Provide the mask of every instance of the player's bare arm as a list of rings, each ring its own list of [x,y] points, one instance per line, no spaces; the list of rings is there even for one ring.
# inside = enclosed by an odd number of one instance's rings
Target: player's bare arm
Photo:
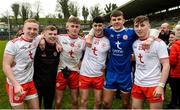
[[[156,97],[160,97],[161,96],[164,101],[164,87],[168,77],[170,68],[169,59],[170,58],[162,58],[161,60],[160,58],[160,62],[162,65],[162,71],[161,78],[159,84],[155,90],[154,92],[154,96]]]
[[[24,93],[23,89],[19,83],[18,83],[13,74],[11,67],[13,65],[14,61],[14,56],[10,55],[11,54],[4,53],[3,62],[3,70],[5,74],[11,82],[14,87],[15,91],[16,94],[21,95]]]

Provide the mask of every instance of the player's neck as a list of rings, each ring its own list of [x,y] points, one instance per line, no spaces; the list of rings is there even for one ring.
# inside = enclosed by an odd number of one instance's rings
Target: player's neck
[[[97,38],[102,38],[104,36],[102,32],[101,34],[95,34],[94,36]]]
[[[139,40],[143,41],[148,39],[150,37],[148,36],[143,36],[145,37],[140,37]]]
[[[71,39],[77,39],[78,37],[78,35],[76,35],[68,34]]]
[[[117,29],[116,30],[113,26],[112,28],[115,32],[119,32],[123,30],[125,27],[123,27],[125,26],[121,27]]]
[[[30,42],[34,39],[29,36],[27,36],[23,35],[22,38],[24,41]]]
[[[138,38],[142,41],[143,41],[148,39],[149,37],[149,33],[148,33],[144,36]]]

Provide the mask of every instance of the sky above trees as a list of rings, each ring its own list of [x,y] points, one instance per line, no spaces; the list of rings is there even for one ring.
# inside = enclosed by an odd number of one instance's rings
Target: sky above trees
[[[48,15],[58,14],[56,10],[57,0],[0,0],[0,15],[1,17],[3,13],[4,15],[7,11],[11,14],[9,15],[13,15],[13,11],[12,10],[11,5],[16,2],[19,3],[27,2],[27,3],[31,4],[31,8],[33,12],[34,11],[37,9],[35,7],[38,1],[40,2],[40,6],[41,10],[39,14],[41,16],[39,17],[44,17]],[[113,3],[118,5],[116,6],[120,6],[124,4],[129,1],[131,0],[69,0],[78,6],[79,10],[78,11],[78,16],[82,19],[83,19],[82,12],[82,7],[84,6],[88,8],[89,10],[93,7],[97,5],[102,12],[103,13],[105,13],[104,8],[106,4]],[[90,18],[89,16],[88,18]]]

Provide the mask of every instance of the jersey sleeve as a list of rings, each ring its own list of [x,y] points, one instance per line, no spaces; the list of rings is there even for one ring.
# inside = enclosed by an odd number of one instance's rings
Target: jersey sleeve
[[[148,36],[155,38],[153,39],[158,38],[160,31],[156,29],[150,29],[150,35]]]
[[[93,28],[89,31],[88,36],[89,34],[92,38],[94,35],[94,29]]]
[[[156,50],[158,54],[158,57],[161,58],[168,58],[169,57],[168,54],[167,46],[166,46],[165,42],[161,41],[157,41],[155,42],[160,42],[156,44],[157,48],[157,50]]]
[[[57,37],[57,42],[62,45],[61,42],[61,37],[63,36],[59,35]]]
[[[15,56],[17,53],[17,46],[15,45],[16,44],[11,41],[9,41],[6,46],[5,51],[5,53]]]
[[[39,47],[38,46],[40,42],[43,37],[40,35],[39,35],[33,40],[33,44],[35,47]]]
[[[132,30],[133,35],[133,39],[134,41],[138,39],[138,37],[134,29],[133,28],[129,28]]]
[[[85,39],[82,39],[82,49],[84,52],[86,47],[86,43]]]
[[[107,39],[108,50],[110,50],[110,41]]]
[[[109,30],[111,29],[107,28],[105,28],[103,29],[104,35],[105,36],[108,38],[109,36]]]

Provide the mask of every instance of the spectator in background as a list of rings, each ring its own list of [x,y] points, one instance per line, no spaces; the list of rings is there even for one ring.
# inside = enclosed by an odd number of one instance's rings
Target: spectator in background
[[[168,47],[168,49],[170,49],[172,45],[176,40],[175,33],[173,32],[171,32],[169,36],[169,44],[167,45]]]
[[[177,101],[178,99],[179,105],[180,108],[180,89],[178,84],[180,83],[180,25],[178,25],[180,24],[176,25],[175,30],[175,34],[176,40],[172,45],[170,49],[170,64],[171,68],[170,73],[170,79],[171,77],[170,83],[169,81],[171,87],[172,97],[172,99],[175,94],[176,96],[174,97],[177,97],[177,100],[174,99],[174,101]],[[176,108],[176,105],[171,105],[171,108]],[[175,102],[171,104],[176,104],[176,102]]]
[[[160,31],[159,38],[163,40],[166,44],[167,46],[169,43],[169,36],[171,32],[170,27],[168,23],[163,23],[160,28]]]
[[[172,81],[173,83],[174,78],[168,77],[168,79],[167,83],[169,83],[171,89],[171,98],[170,103],[169,103],[167,108],[170,108],[168,109],[172,108],[171,109],[176,108],[177,102],[177,97],[176,92],[172,92],[173,91],[173,87],[171,86],[173,86]],[[167,47],[168,47],[168,51],[170,51],[171,48],[173,43],[176,41],[175,33],[173,32],[171,32],[169,38],[169,43]]]

